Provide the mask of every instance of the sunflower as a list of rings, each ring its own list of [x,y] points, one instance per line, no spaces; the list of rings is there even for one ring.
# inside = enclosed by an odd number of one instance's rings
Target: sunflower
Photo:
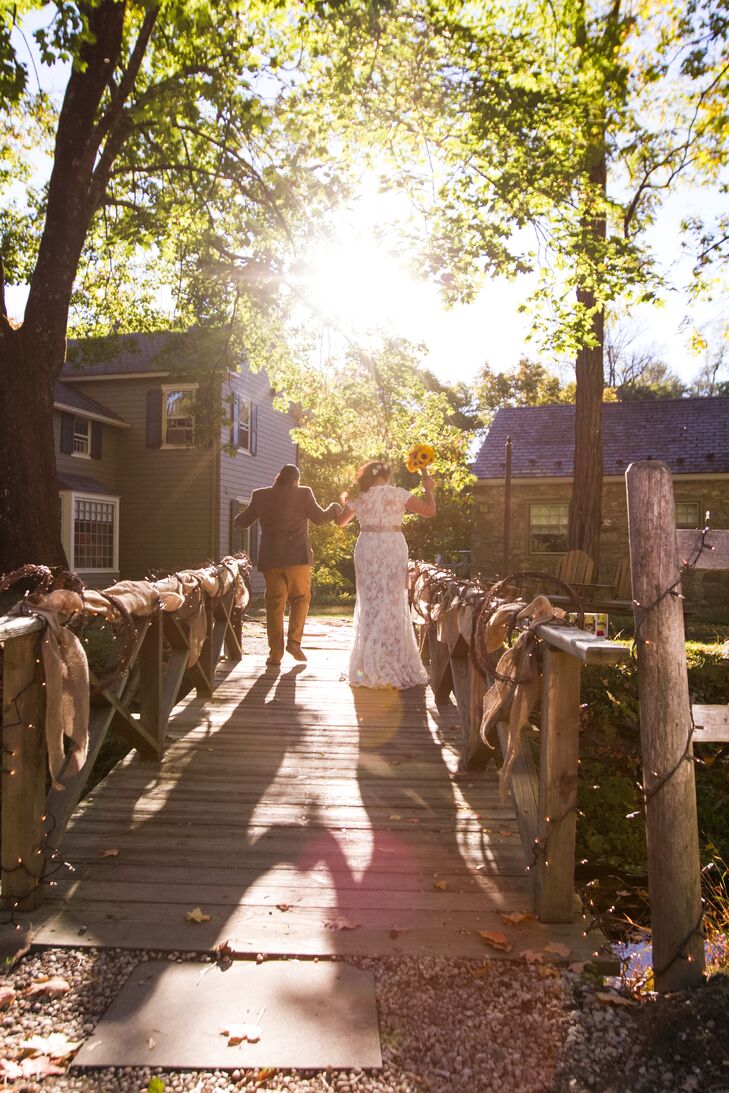
[[[414,473],[425,468],[434,462],[435,455],[433,447],[427,444],[416,444],[409,452],[407,456],[406,463],[407,470]]]

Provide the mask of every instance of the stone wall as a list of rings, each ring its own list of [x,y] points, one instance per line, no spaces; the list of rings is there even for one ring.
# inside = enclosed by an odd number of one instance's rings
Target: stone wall
[[[534,553],[530,548],[529,505],[539,503],[569,503],[572,484],[570,479],[556,480],[521,479],[512,481],[509,571],[526,569],[555,572],[560,554]],[[474,488],[472,571],[489,578],[502,574],[504,507],[504,485],[479,480]],[[594,579],[606,584],[613,581],[619,562],[629,554],[625,481],[621,478],[604,480],[602,502],[602,529],[598,572]],[[693,502],[697,504],[700,524],[706,510],[711,510],[711,525],[716,528],[729,528],[729,478],[682,480],[677,476],[674,480],[674,494],[677,502]],[[696,606],[714,605],[729,608],[729,571],[695,571],[686,577],[684,590],[688,604]]]

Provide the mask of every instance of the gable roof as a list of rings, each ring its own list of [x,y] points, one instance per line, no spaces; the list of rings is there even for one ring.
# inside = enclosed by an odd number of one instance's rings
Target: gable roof
[[[227,344],[227,332],[220,329],[194,328],[188,331],[164,331],[148,333],[113,334],[95,338],[69,339],[66,363],[61,373],[62,379],[78,382],[88,379],[116,376],[166,375],[173,371],[179,373],[196,367],[202,351],[209,357],[219,343],[222,351]]]
[[[129,428],[129,424],[119,415],[83,393],[78,391],[67,383],[57,380],[54,384],[54,406],[58,409],[72,411],[77,411],[87,417],[121,428]]]
[[[674,475],[729,473],[729,397],[718,397],[607,403],[603,405],[603,473],[607,476],[622,476],[630,463],[638,460],[657,459],[667,463]],[[506,407],[498,411],[473,465],[473,473],[480,479],[503,478],[505,469],[505,444],[507,436],[512,436],[512,477],[517,478],[572,477],[575,405],[550,405],[531,407]]]

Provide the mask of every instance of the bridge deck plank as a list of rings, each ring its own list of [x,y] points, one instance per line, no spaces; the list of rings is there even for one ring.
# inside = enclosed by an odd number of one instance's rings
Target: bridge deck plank
[[[391,692],[350,689],[344,679],[349,631],[339,622],[315,624],[307,666],[284,665],[281,675],[265,671],[262,657],[247,654],[239,664],[220,663],[220,684],[211,699],[188,695],[172,714],[167,752],[160,764],[131,753],[81,802],[70,823],[62,851],[76,871],[59,873],[44,905],[29,917],[36,943],[199,951],[226,940],[243,952],[278,954],[430,953],[478,957],[498,955],[484,945],[480,930],[507,931],[514,947],[510,956],[560,940],[577,960],[587,959],[596,947],[595,935],[583,938],[584,921],[555,926],[529,921],[517,929],[506,926],[500,913],[532,910],[532,888],[521,848],[512,804],[500,801],[494,767],[476,775],[457,775],[459,724],[455,705],[437,708],[429,691]],[[199,905],[211,919],[197,926],[186,922],[186,913]]]

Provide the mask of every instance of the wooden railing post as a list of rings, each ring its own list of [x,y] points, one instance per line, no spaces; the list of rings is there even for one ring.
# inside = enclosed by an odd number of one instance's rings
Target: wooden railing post
[[[37,907],[42,898],[41,876],[44,864],[41,851],[43,835],[46,789],[45,694],[38,657],[38,633],[29,633],[5,641],[3,658],[3,766],[5,770],[2,797],[2,903],[4,907],[27,911]]]
[[[646,824],[654,973],[656,990],[673,991],[700,984],[705,966],[702,915],[699,848],[695,783],[690,744],[691,713],[688,686],[682,600],[668,590],[680,593],[672,480],[669,468],[658,460],[633,463],[626,472],[631,562],[633,587],[644,791],[646,795]]]
[[[545,643],[543,657],[542,716],[540,741],[539,790],[537,841],[535,845],[535,900],[538,919],[545,922],[571,922],[574,917],[574,879],[581,664],[576,658]]]
[[[139,653],[140,681],[138,696],[141,720],[144,727],[158,744],[158,759],[164,754],[164,740],[167,724],[167,711],[164,704],[163,683],[163,620],[160,612],[151,619]]]

